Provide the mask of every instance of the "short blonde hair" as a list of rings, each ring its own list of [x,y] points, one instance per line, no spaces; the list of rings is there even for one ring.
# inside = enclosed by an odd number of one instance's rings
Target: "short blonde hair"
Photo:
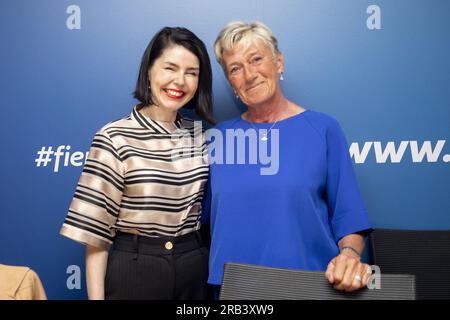
[[[247,48],[257,40],[262,41],[272,52],[275,58],[279,52],[278,47],[278,42],[270,29],[264,24],[262,22],[256,21],[249,23],[241,21],[232,21],[225,26],[220,32],[214,44],[215,55],[218,62],[225,71],[225,67],[223,63],[223,52],[230,51],[238,44],[243,45],[245,50]]]

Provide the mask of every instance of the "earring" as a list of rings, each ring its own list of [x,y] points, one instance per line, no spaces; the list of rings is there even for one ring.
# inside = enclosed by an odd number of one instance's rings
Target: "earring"
[[[283,72],[280,72],[280,77],[279,78],[282,82],[284,79],[284,77]]]
[[[239,99],[239,96],[235,90],[234,91],[234,92],[236,99]]]

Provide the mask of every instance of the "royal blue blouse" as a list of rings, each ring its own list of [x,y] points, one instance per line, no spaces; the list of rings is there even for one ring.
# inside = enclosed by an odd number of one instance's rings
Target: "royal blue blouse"
[[[371,226],[359,191],[346,140],[341,127],[335,119],[322,113],[311,110],[306,111],[276,123],[251,123],[239,117],[219,124],[215,129],[223,135],[222,139],[207,137],[210,143],[210,180],[205,202],[204,221],[210,217],[211,231],[210,272],[208,283],[221,285],[224,263],[231,262],[254,264],[272,267],[311,270],[325,270],[330,260],[339,253],[337,242],[346,235],[371,230]],[[256,135],[258,152],[268,150],[267,156],[259,156],[256,165],[254,160],[255,143],[250,143],[252,130]],[[238,136],[246,133],[246,144],[239,144],[229,136]],[[268,141],[260,139],[268,131]],[[223,150],[219,150],[221,139],[223,143]]]

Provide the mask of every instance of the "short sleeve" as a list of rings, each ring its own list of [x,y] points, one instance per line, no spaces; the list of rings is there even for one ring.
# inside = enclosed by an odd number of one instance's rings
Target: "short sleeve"
[[[60,234],[78,242],[105,249],[109,249],[115,235],[113,227],[118,217],[124,187],[123,168],[123,163],[119,154],[112,141],[105,131],[100,130],[95,136],[91,145],[88,156],[71,203],[68,213],[61,229]]]
[[[327,128],[326,136],[327,150],[327,176],[326,191],[330,221],[332,226],[336,243],[342,238],[347,235],[361,232],[370,232],[372,228],[360,194],[356,177],[350,156],[348,146],[343,132],[340,126],[336,120],[332,119],[331,123]]]

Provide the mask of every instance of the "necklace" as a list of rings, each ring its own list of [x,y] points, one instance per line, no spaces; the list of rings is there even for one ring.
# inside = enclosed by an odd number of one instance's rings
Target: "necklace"
[[[268,133],[262,133],[262,137],[259,139],[262,141],[266,141],[268,140],[268,136],[273,127],[276,125],[279,120],[278,120],[274,122],[267,132]],[[256,132],[259,132],[257,128],[253,125],[253,123],[249,121],[249,122],[253,128],[254,128]]]
[[[158,124],[159,126],[166,127],[164,126],[169,125],[174,128],[170,130],[174,130],[170,133],[176,133],[176,132],[181,129],[176,126],[177,118],[173,121],[159,120],[154,119],[147,111],[150,108],[142,108],[140,111],[142,114]]]
[[[173,129],[170,129],[169,133],[174,134],[178,133],[179,130],[182,130],[176,126],[176,119],[174,122],[170,121],[162,121],[154,120],[156,123],[160,122],[159,125],[165,127],[167,131],[167,127],[164,126],[170,124]]]

